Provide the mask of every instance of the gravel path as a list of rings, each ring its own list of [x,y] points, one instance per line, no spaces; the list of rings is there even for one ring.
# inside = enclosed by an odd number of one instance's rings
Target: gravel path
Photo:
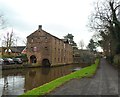
[[[118,70],[115,69],[104,60],[106,59],[101,59],[99,68],[95,76],[91,78],[75,79],[72,80],[68,82],[56,89],[47,95],[107,95],[105,96],[110,95],[118,95]]]

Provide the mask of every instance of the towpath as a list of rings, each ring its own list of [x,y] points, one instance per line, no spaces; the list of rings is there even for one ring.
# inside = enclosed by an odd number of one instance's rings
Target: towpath
[[[118,95],[118,70],[117,70],[107,63],[105,59],[101,59],[99,68],[95,76],[91,78],[90,78],[74,79],[66,83],[53,91],[48,94],[49,95],[107,95],[105,96],[110,95]],[[119,97],[117,96],[116,96],[114,97]]]

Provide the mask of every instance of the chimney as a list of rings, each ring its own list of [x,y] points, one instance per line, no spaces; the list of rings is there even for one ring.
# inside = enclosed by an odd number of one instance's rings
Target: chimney
[[[40,25],[39,24],[38,29],[42,29],[42,25]]]

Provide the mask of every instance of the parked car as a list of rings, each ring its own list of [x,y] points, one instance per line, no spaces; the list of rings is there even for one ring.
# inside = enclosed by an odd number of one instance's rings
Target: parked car
[[[23,62],[21,58],[13,58],[13,61],[17,64],[22,64]]]
[[[3,65],[4,63],[4,61],[1,57],[0,59],[0,65]]]
[[[16,63],[12,60],[14,59],[8,58],[3,58],[4,62],[4,64],[8,65],[10,64],[14,64]]]

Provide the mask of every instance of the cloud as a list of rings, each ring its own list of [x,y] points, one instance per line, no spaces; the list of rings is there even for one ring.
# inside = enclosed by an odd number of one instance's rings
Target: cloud
[[[81,38],[87,42],[91,36],[87,30],[86,26],[89,13],[91,8],[90,3],[92,3],[94,0],[53,0],[1,0],[0,3],[0,8],[5,14],[9,24],[9,27],[13,27],[16,31],[18,33],[24,38],[34,31],[38,28],[38,25],[43,25],[44,30],[60,38],[61,38],[69,33],[73,34],[74,36],[75,41],[77,44],[80,39],[81,41]],[[21,33],[23,34],[20,34]]]

